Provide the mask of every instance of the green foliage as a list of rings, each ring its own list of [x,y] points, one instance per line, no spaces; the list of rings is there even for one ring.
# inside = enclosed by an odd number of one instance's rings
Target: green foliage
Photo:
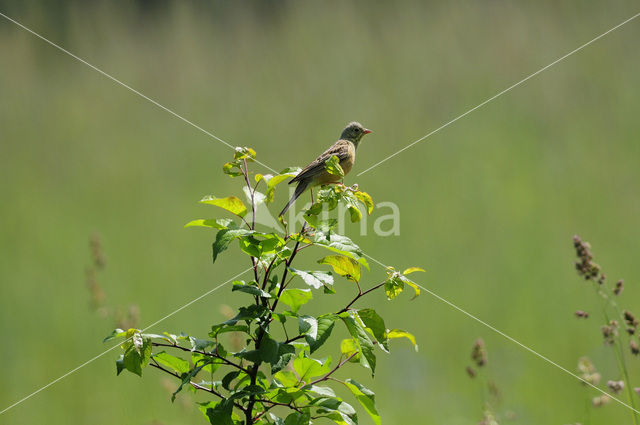
[[[233,160],[223,166],[223,172],[231,177],[243,176],[247,184],[243,189],[252,202],[249,210],[237,196],[203,198],[200,202],[218,207],[234,214],[237,221],[227,218],[196,219],[188,223],[184,227],[202,227],[217,230],[212,246],[214,263],[237,239],[239,251],[249,256],[253,267],[253,277],[251,281],[237,280],[232,283],[232,292],[240,293],[236,315],[223,322],[212,325],[207,340],[185,334],[148,334],[136,329],[116,329],[104,340],[123,339],[121,356],[116,362],[116,372],[128,371],[140,376],[144,367],[150,366],[176,378],[177,384],[172,400],[185,388],[209,394],[212,400],[199,404],[204,417],[212,424],[240,425],[263,424],[308,425],[312,419],[325,418],[337,424],[358,424],[357,410],[321,383],[342,383],[377,425],[381,423],[373,391],[352,379],[340,380],[336,378],[342,368],[349,363],[358,363],[375,375],[377,348],[388,354],[391,339],[408,338],[417,349],[414,336],[399,329],[388,329],[383,318],[372,308],[355,309],[351,306],[362,297],[383,287],[388,299],[396,298],[408,284],[418,296],[419,288],[405,275],[424,270],[414,267],[400,273],[389,267],[383,280],[363,291],[363,269],[369,269],[364,253],[351,239],[334,231],[336,219],[318,218],[323,210],[331,211],[341,203],[347,206],[352,222],[362,217],[360,206],[370,213],[374,205],[371,197],[354,186],[335,185],[323,187],[318,192],[317,200],[305,213],[305,223],[297,233],[287,234],[259,231],[255,225],[255,208],[258,203],[273,201],[276,186],[298,173],[299,169],[289,168],[276,175],[254,175],[254,187],[249,186],[250,176],[247,164],[255,160],[255,150],[237,147]],[[314,316],[304,312],[305,306],[317,296],[335,294],[333,287],[343,282],[357,291],[342,310]],[[316,260],[319,265],[329,266],[331,270],[301,270],[292,265],[301,249],[313,246],[332,252]],[[350,337],[334,347],[328,344],[336,324],[342,324]],[[336,157],[332,157],[325,165],[331,173],[344,176]],[[337,362],[329,356],[320,358],[314,357],[321,348],[336,352]],[[277,406],[289,408],[282,418],[270,410]],[[266,186],[265,194],[256,191],[260,183]],[[240,337],[229,341],[229,333]],[[251,212],[251,220],[245,218]]]

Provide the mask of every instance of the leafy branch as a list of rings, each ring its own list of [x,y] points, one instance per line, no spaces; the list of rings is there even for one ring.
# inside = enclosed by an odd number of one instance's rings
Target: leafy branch
[[[350,363],[357,363],[375,373],[377,350],[388,353],[391,339],[406,338],[417,348],[414,336],[401,329],[388,329],[382,317],[372,308],[354,308],[355,304],[366,295],[383,288],[388,300],[394,299],[409,285],[418,296],[420,288],[406,276],[422,269],[413,267],[400,272],[388,267],[385,279],[365,289],[362,278],[368,264],[362,250],[349,238],[334,231],[339,219],[327,217],[339,204],[346,205],[351,222],[359,222],[364,211],[370,214],[373,207],[372,198],[356,186],[349,187],[339,184],[321,187],[309,208],[304,211],[304,222],[297,233],[284,232],[259,228],[256,218],[258,209],[274,201],[276,186],[299,173],[299,168],[289,168],[276,175],[251,174],[249,169],[257,154],[251,148],[237,148],[232,161],[223,165],[223,172],[231,177],[242,177],[244,194],[249,207],[237,195],[220,198],[212,195],[203,198],[200,203],[217,207],[231,214],[234,218],[197,219],[187,223],[185,227],[203,227],[217,231],[211,249],[214,264],[235,240],[240,252],[248,256],[252,266],[252,281],[233,281],[232,292],[244,293],[249,299],[238,307],[234,317],[212,326],[206,340],[186,334],[148,334],[136,329],[115,329],[104,341],[121,337],[123,353],[116,362],[116,372],[128,371],[141,376],[144,367],[149,366],[176,379],[178,384],[171,400],[185,388],[210,394],[215,398],[199,405],[210,424],[236,425],[271,424],[304,425],[317,418],[325,418],[339,424],[357,425],[357,411],[324,383],[338,383],[347,387],[377,425],[381,422],[372,391],[351,379],[341,380],[335,377]],[[355,287],[356,293],[341,310],[316,316],[304,314],[300,311],[319,294],[331,296],[338,279]],[[300,252],[312,247],[328,252],[316,261],[323,270],[302,270],[294,266]],[[336,324],[342,322],[350,336],[332,347],[327,343]],[[339,349],[339,360],[333,367],[331,355],[319,359],[316,354],[321,348],[328,353]],[[241,336],[232,340],[245,342],[227,350],[229,335]],[[272,410],[276,407],[289,409],[285,417],[277,417]],[[339,173],[339,163],[330,158],[326,167]]]

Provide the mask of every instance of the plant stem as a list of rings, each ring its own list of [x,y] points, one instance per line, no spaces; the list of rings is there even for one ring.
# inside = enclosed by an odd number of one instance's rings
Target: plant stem
[[[213,357],[222,361],[226,364],[234,367],[246,373],[250,372],[246,368],[212,352],[208,352],[197,350],[193,350],[179,345],[160,343],[153,342],[152,345],[154,346],[175,348],[183,351],[201,354],[206,356]]]
[[[330,371],[325,375],[324,376],[313,381],[305,385],[315,385],[315,384],[326,380],[341,367],[354,357],[359,352],[354,352],[349,356],[345,359],[339,363]]]
[[[379,288],[385,284],[387,280],[385,278],[385,280],[363,292],[360,288],[359,284],[358,286],[358,290],[359,288],[358,294],[353,298],[349,304],[335,314],[339,314],[347,311],[358,299],[371,292]]]

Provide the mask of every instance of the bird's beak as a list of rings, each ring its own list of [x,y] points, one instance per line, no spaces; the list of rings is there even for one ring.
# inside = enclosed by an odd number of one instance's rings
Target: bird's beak
[[[363,131],[363,135],[364,133],[365,135],[371,133],[372,133],[372,131],[368,129],[364,129]]]

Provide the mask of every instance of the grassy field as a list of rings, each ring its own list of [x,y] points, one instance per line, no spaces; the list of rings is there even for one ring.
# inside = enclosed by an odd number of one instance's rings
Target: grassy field
[[[574,372],[580,356],[589,355],[606,379],[619,379],[612,350],[602,344],[598,307],[592,289],[574,274],[571,238],[576,232],[593,244],[596,258],[612,281],[625,278],[624,306],[640,313],[640,225],[640,134],[639,57],[640,20],[632,22],[362,176],[354,175],[638,12],[637,2],[513,1],[372,4],[361,2],[285,2],[276,6],[167,2],[149,10],[132,8],[130,2],[58,3],[54,9],[0,1],[0,10],[233,145],[254,146],[261,160],[275,169],[305,164],[335,139],[346,122],[357,119],[375,132],[364,141],[348,184],[357,183],[378,202],[394,201],[401,209],[401,235],[383,238],[347,231],[372,256],[390,265],[426,267],[421,284]],[[196,203],[205,194],[227,195],[237,190],[236,182],[219,173],[232,150],[0,17],[0,321],[2,377],[0,410],[108,348],[101,340],[115,325],[90,308],[84,273],[90,262],[88,242],[91,233],[100,234],[108,265],[98,277],[110,306],[124,309],[132,303],[140,308],[140,326],[146,326],[249,266],[245,257],[232,253],[214,267],[209,256],[213,233],[181,228],[189,219],[206,216],[207,208]],[[569,376],[426,293],[412,302],[408,296],[389,304],[380,293],[370,301],[392,327],[411,329],[421,346],[418,353],[399,342],[381,361],[374,381],[356,369],[353,373],[376,392],[385,424],[471,424],[482,419],[482,388],[465,373],[473,340],[482,336],[489,352],[487,373],[501,390],[500,424],[631,424],[630,411],[613,402],[597,411],[586,407],[596,394]],[[150,369],[142,380],[132,375],[115,377],[115,350],[0,416],[0,424],[204,424],[190,394],[169,403],[171,386]],[[234,305],[238,296],[223,288],[152,329],[202,333],[222,318],[221,305]],[[640,386],[640,358],[629,358],[634,386]],[[591,311],[592,317],[583,323],[572,316],[576,309]],[[375,283],[384,272],[373,266],[368,281]],[[280,191],[274,210],[282,206],[286,193]]]

